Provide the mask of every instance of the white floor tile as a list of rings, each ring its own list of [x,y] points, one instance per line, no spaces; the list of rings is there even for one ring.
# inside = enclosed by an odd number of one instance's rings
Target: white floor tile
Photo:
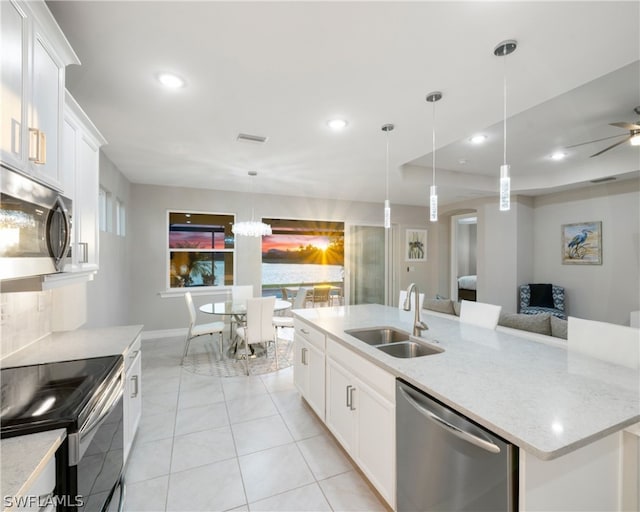
[[[263,395],[249,396],[232,400],[227,400],[227,405],[229,414],[229,418],[232,424],[270,416],[279,414],[269,394]]]
[[[304,409],[306,405],[298,391],[294,389],[287,390],[272,392],[271,395],[272,399],[280,412],[287,411],[294,411]]]
[[[259,376],[243,376],[241,377],[232,377],[223,379],[222,382],[223,390],[227,401],[248,397],[254,397],[260,395],[264,395],[268,393],[267,389]]]
[[[294,439],[299,440],[325,433],[325,428],[318,419],[311,411],[308,407],[297,410],[289,410],[281,411],[281,414]]]
[[[285,444],[293,442],[293,439],[280,415],[276,415],[265,418],[239,423],[232,425],[232,429],[238,455],[243,455]]]
[[[206,430],[175,437],[171,466],[171,472],[173,473],[209,464],[236,457],[236,452],[230,427],[223,427],[215,429]]]
[[[179,512],[188,511],[215,511],[226,510],[242,506],[246,501],[240,472],[236,458],[227,460],[177,473],[172,473],[170,477],[167,505],[167,510]]]
[[[176,418],[175,436],[182,435],[189,433],[221,427],[229,425],[229,421],[226,406],[224,402],[210,404],[178,410]]]
[[[145,416],[151,416],[164,413],[175,412],[177,408],[178,396],[178,389],[168,393],[148,394],[142,391],[142,414]]]
[[[139,444],[161,439],[172,438],[174,434],[174,428],[176,416],[175,410],[170,412],[153,415],[144,414],[142,415],[136,439]]]
[[[274,393],[274,392],[291,390],[295,389],[293,382],[293,366],[289,367],[276,372],[267,374],[261,376],[262,381],[269,392]]]
[[[313,476],[295,444],[290,444],[239,457],[239,461],[245,485],[245,489],[249,503],[256,501],[315,482]]]
[[[152,394],[176,392],[179,388],[180,382],[180,376],[170,377],[164,377],[161,375],[154,375],[156,376],[147,375],[144,370],[142,373],[142,388],[143,396]]]
[[[154,441],[142,444],[137,442],[134,444],[133,451],[127,465],[126,474],[126,482],[132,483],[150,479],[169,474],[173,441],[173,438]]]
[[[164,511],[166,506],[169,477],[167,476],[160,477],[135,483],[127,483],[124,510],[126,512],[153,512]]]
[[[312,484],[279,494],[254,503],[250,503],[249,507],[252,512],[271,512],[275,511],[288,512],[312,512],[331,511],[331,508],[317,483]]]
[[[224,402],[225,398],[221,388],[218,386],[183,389],[181,385],[178,402],[178,408],[181,409],[215,403]]]
[[[316,479],[317,480],[322,480],[354,469],[349,459],[345,456],[332,437],[328,435],[320,435],[303,440],[297,442],[298,446]]]
[[[386,508],[377,497],[356,471],[351,471],[319,482],[323,492],[333,510],[342,511],[375,512],[373,511],[385,512]]]

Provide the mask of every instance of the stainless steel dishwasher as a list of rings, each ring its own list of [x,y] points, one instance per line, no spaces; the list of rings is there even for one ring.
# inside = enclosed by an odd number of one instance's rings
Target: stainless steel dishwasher
[[[517,464],[518,448],[508,443],[403,381],[398,380],[396,389],[397,481],[397,511],[402,512],[437,511],[506,511],[511,512],[517,510]]]

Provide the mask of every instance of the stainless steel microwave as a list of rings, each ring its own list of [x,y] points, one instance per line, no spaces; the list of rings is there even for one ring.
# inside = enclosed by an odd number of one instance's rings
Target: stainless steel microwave
[[[61,272],[64,266],[68,262],[71,239],[71,222],[72,202],[58,192],[4,167],[0,166],[0,279],[4,280],[30,277]]]

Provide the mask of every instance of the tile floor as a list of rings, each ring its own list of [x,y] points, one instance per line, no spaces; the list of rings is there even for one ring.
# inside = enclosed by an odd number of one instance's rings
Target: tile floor
[[[262,376],[221,378],[192,374],[179,366],[183,343],[181,338],[167,338],[143,342],[143,412],[140,426],[126,469],[127,490],[125,508],[128,512],[153,511],[382,511],[387,509],[338,447],[335,441],[303,401],[294,387],[292,367]],[[197,347],[197,339],[191,345]]]

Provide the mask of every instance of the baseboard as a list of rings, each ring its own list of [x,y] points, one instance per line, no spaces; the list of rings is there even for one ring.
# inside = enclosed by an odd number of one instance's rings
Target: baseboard
[[[182,337],[186,336],[187,332],[187,328],[180,328],[176,329],[171,329],[148,331],[143,331],[141,336],[142,340],[156,339],[163,338],[177,337],[182,336]]]

